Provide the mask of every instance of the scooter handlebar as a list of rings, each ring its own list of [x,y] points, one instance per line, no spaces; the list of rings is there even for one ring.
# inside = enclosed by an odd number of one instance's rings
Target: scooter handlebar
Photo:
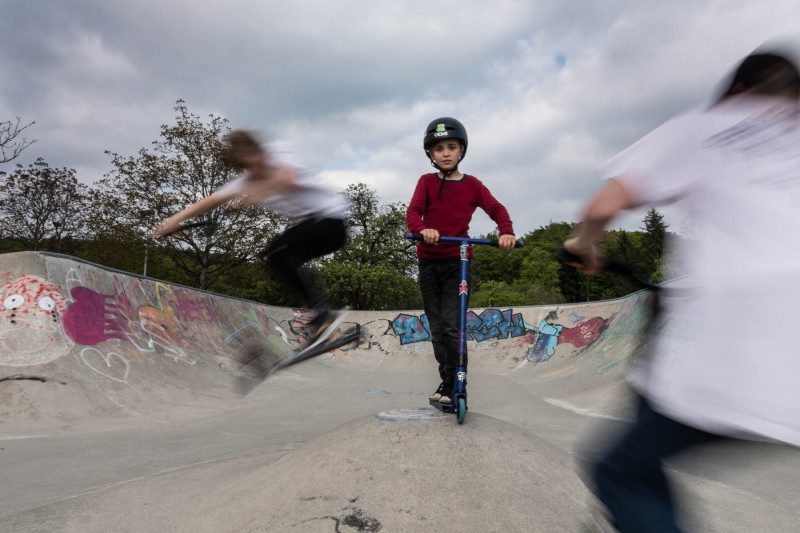
[[[459,244],[463,243],[475,245],[487,245],[497,247],[498,245],[498,239],[474,238],[464,237],[440,236],[439,241],[442,242]],[[419,233],[410,233],[406,235],[407,239],[418,241],[423,241],[423,236]],[[523,241],[517,241],[514,248],[519,248],[525,245]]]

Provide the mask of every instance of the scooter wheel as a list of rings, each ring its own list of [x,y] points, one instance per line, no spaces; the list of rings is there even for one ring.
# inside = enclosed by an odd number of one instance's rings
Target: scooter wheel
[[[457,414],[457,420],[458,424],[463,424],[465,418],[466,412],[466,402],[465,398],[458,398],[456,416]]]

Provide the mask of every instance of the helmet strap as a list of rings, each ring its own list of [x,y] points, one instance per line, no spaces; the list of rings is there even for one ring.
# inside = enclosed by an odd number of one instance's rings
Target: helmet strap
[[[458,171],[458,166],[455,166],[455,167],[449,170],[442,170],[440,167],[439,169],[445,179],[448,177],[457,171]]]

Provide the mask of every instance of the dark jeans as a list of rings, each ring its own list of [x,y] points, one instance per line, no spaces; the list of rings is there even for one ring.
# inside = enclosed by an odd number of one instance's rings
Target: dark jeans
[[[439,364],[439,373],[442,381],[453,381],[455,369],[458,364],[459,326],[459,286],[461,282],[460,269],[460,259],[438,261],[419,259],[419,280],[423,301],[423,307],[429,323],[434,353],[436,360]],[[464,353],[464,367],[467,363],[467,354]]]
[[[327,295],[323,284],[304,265],[310,260],[333,252],[344,246],[346,239],[346,229],[343,220],[332,218],[310,218],[290,227],[270,244],[263,254],[268,260],[283,276],[290,286],[300,293],[311,307],[319,311],[327,310],[329,306]]]
[[[644,398],[640,398],[639,412],[636,420],[622,438],[601,461],[594,465],[593,472],[597,496],[607,508],[615,525],[620,532],[652,533],[681,532],[676,520],[672,493],[662,465],[664,459],[690,447],[715,440],[722,437],[680,423],[654,411]]]

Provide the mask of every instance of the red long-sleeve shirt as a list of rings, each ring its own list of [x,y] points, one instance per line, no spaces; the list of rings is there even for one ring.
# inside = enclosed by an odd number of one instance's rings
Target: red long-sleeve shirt
[[[425,229],[436,229],[441,236],[468,237],[468,231],[472,216],[478,207],[484,210],[493,221],[497,223],[500,235],[514,235],[513,225],[506,208],[495,198],[481,181],[470,175],[465,175],[459,180],[447,180],[442,184],[443,180],[435,173],[421,175],[407,209],[406,221],[409,232],[418,233]],[[459,245],[448,243],[430,245],[420,242],[417,246],[417,256],[422,259],[439,260],[459,257]]]

